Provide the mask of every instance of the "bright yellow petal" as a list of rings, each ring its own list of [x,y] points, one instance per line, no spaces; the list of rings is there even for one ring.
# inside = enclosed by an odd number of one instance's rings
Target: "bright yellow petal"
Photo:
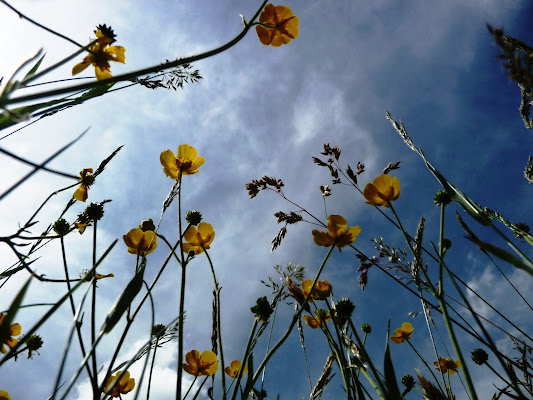
[[[179,179],[179,170],[176,164],[176,158],[174,154],[171,150],[164,150],[160,155],[160,164],[164,167],[164,171],[165,175],[173,179]]]
[[[404,338],[402,337],[391,336],[390,339],[395,343],[400,344],[404,342]]]
[[[368,183],[365,187],[363,193],[364,196],[367,201],[367,203],[376,206],[382,206],[387,205],[386,201],[384,200],[380,197],[378,189],[372,184]]]
[[[329,235],[328,232],[321,231],[317,230],[313,230],[312,232],[315,244],[319,246],[323,246],[327,247],[332,245],[334,241]]]
[[[6,345],[11,348],[15,347],[19,341],[16,339],[12,338],[8,338],[5,342]]]
[[[190,226],[187,230],[184,235],[184,239],[190,244],[192,245],[196,245],[198,244],[197,235],[198,232],[196,227],[194,226]]]
[[[11,400],[11,398],[8,392],[4,391],[5,390],[0,390],[0,400]]]
[[[339,215],[331,215],[327,217],[328,227],[328,231],[333,235],[331,236],[336,237],[342,234],[346,229],[348,224],[347,223],[346,219]]]
[[[106,53],[110,56],[110,60],[113,61],[121,63],[125,63],[125,53],[126,49],[124,47],[120,46],[111,46],[107,48],[103,51]]]
[[[214,239],[215,233],[212,227],[209,223],[201,222],[198,226],[198,231],[197,231],[201,238],[201,243],[205,245],[210,245]]]
[[[17,323],[10,325],[9,334],[11,336],[17,336],[21,334],[21,325]]]
[[[270,3],[265,6],[264,10],[260,15],[259,21],[266,24],[271,25],[275,25],[277,21],[276,20],[276,12],[275,7],[271,4]]]
[[[303,317],[306,324],[313,329],[315,329],[319,327],[319,325],[315,318],[311,316],[305,315]]]
[[[110,72],[110,68],[109,64],[106,65],[104,64],[100,65],[96,65],[95,68],[95,73],[97,80],[102,80],[111,78],[112,76]]]
[[[273,34],[273,29],[262,27],[264,26],[257,25],[256,28],[256,32],[258,36],[261,43],[268,46],[272,42]]]
[[[139,228],[135,228],[131,230],[127,233],[128,234],[123,236],[124,241],[126,245],[130,248],[132,248],[138,250],[139,246],[140,241],[141,242],[143,235],[144,232]]]
[[[87,186],[82,184],[76,190],[73,195],[73,198],[78,201],[84,202],[87,200],[88,196],[88,190]]]
[[[177,157],[180,161],[184,161],[187,160],[192,161],[196,159],[198,155],[197,151],[194,147],[187,144],[183,144],[178,147]]]
[[[394,188],[394,193],[390,200],[392,201],[398,199],[398,198],[400,194],[400,183],[397,177],[394,177],[392,182],[393,190]]]
[[[404,322],[401,327],[401,331],[405,333],[409,333],[409,334],[413,332],[413,327],[411,323],[407,322]]]
[[[197,170],[205,161],[206,160],[202,157],[196,157],[193,161],[191,167],[192,170]]]
[[[130,378],[126,386],[122,389],[122,393],[127,393],[133,390],[135,386],[135,380],[133,377],[131,380]]]
[[[275,6],[275,12],[277,16],[279,21],[282,21],[289,18],[294,16],[293,12],[292,11],[289,7],[281,5],[277,5],[279,6]]]
[[[93,60],[93,56],[91,55],[86,57],[85,57],[83,61],[75,65],[72,70],[72,75],[75,75],[81,72],[86,69],[89,65],[91,65]]]

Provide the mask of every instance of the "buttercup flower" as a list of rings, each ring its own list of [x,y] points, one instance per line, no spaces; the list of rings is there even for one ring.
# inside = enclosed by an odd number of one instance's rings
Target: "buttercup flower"
[[[303,315],[306,324],[313,329],[320,327],[324,326],[323,325],[331,320],[331,317],[329,312],[322,308],[320,308],[315,311],[316,316],[315,317],[306,315]]]
[[[186,360],[187,364],[183,364],[183,369],[188,373],[195,376],[212,375],[218,370],[218,362],[216,356],[216,354],[211,351],[207,350],[200,354],[198,350],[192,350],[186,354]]]
[[[125,243],[128,247],[128,252],[131,254],[138,254],[142,256],[149,254],[154,251],[157,247],[157,236],[153,231],[149,231],[143,232],[143,230],[139,228],[134,228],[125,235],[123,237]]]
[[[328,247],[334,244],[339,248],[341,252],[341,247],[345,247],[355,242],[356,238],[361,233],[361,228],[358,226],[351,227],[347,229],[347,222],[341,215],[331,215],[327,217],[328,225],[328,232],[313,230],[312,232],[315,244],[322,246]]]
[[[125,48],[121,46],[110,46],[108,45],[114,41],[114,34],[109,34],[110,28],[104,29],[100,26],[95,32],[98,41],[90,48],[90,54],[85,57],[82,62],[79,63],[74,66],[72,71],[72,75],[75,75],[86,69],[91,63],[95,68],[95,74],[97,79],[100,80],[111,78],[110,67],[109,61],[125,63]]]
[[[85,168],[80,173],[81,184],[76,190],[73,195],[74,199],[84,202],[88,199],[88,190],[90,186],[94,183],[93,168]]]
[[[453,374],[457,372],[457,369],[461,367],[460,360],[454,361],[445,357],[439,357],[439,362],[435,361],[434,364],[435,365],[437,370],[439,370],[439,368],[442,373],[448,373],[449,375]]]
[[[11,400],[11,398],[8,392],[3,390],[0,390],[0,400]]]
[[[117,382],[118,375],[119,377],[122,371],[118,371],[115,375],[110,376],[107,381],[104,391],[112,397],[120,397],[120,394],[126,394],[133,390],[135,386],[135,379],[131,378],[130,380],[130,374],[127,370]]]
[[[198,157],[197,151],[194,147],[187,144],[183,144],[178,147],[177,154],[177,158],[171,150],[166,150],[161,153],[160,157],[160,161],[164,169],[164,173],[169,177],[176,180],[179,179],[181,170],[182,175],[187,175],[196,174],[199,168],[206,160],[202,157]]]
[[[406,322],[402,324],[401,328],[394,330],[394,335],[396,336],[391,336],[390,338],[393,342],[398,344],[402,343],[406,340],[410,339],[413,331],[412,323]]]
[[[11,324],[8,330],[8,334],[7,338],[5,338],[3,343],[0,343],[0,352],[6,355],[7,351],[4,344],[11,348],[15,347],[19,341],[12,336],[19,336],[21,333],[21,328],[20,324],[16,323],[15,324]],[[0,316],[0,328],[6,316],[6,315],[2,313]]]
[[[290,8],[282,5],[275,6],[271,4],[267,4],[263,12],[260,14],[259,21],[262,24],[268,25],[268,27],[261,25],[256,25],[256,31],[261,43],[265,45],[271,45],[274,47],[278,47],[284,44],[288,44],[293,39],[298,38],[298,29],[299,21]]]
[[[331,294],[332,288],[328,281],[318,281],[313,290],[311,296],[312,299],[317,300],[324,300]],[[301,283],[306,298],[314,281],[312,280],[306,280]]]
[[[364,188],[363,194],[367,201],[367,203],[376,206],[381,206],[390,207],[390,203],[398,198],[400,194],[400,184],[397,177],[392,178],[389,174],[384,174],[374,179],[373,184],[369,183]]]
[[[235,360],[231,362],[230,366],[226,367],[225,371],[231,378],[235,378],[237,375],[242,364],[240,360]],[[246,374],[247,370],[247,365],[244,365],[242,373],[242,375]]]
[[[190,226],[186,232],[183,238],[188,242],[183,244],[183,249],[184,253],[189,253],[189,251],[193,251],[197,255],[203,252],[203,248],[209,249],[212,242],[215,236],[215,233],[212,227],[209,223],[202,222],[198,225],[198,229],[194,226]]]

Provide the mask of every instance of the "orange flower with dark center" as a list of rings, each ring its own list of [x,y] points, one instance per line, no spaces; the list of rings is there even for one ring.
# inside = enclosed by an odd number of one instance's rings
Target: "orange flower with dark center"
[[[219,365],[216,356],[216,354],[211,351],[207,350],[200,354],[198,350],[192,350],[186,354],[186,360],[187,364],[183,364],[183,369],[188,373],[195,376],[211,375],[215,374],[218,369]]]
[[[374,179],[373,183],[368,183],[364,189],[363,194],[367,201],[367,203],[376,206],[390,207],[390,202],[397,200],[400,194],[400,184],[397,177],[392,178],[389,174],[384,174]]]
[[[413,331],[413,327],[411,323],[407,322],[406,322],[402,324],[401,328],[394,330],[394,336],[389,337],[393,342],[398,344],[402,343],[406,340],[410,339]]]
[[[82,62],[79,63],[74,66],[72,71],[72,75],[76,75],[86,69],[91,63],[95,68],[95,74],[97,79],[100,80],[111,78],[110,67],[109,61],[125,63],[125,48],[121,46],[108,46],[115,39],[108,37],[100,28],[95,31],[97,37],[97,41],[90,49],[90,54],[85,57]]]
[[[256,26],[256,31],[262,44],[277,47],[288,43],[293,39],[298,38],[298,29],[299,21],[290,8],[282,5],[275,6],[271,4],[266,4],[264,11],[260,14],[259,21],[261,23]]]
[[[453,374],[457,372],[457,369],[461,367],[460,360],[454,361],[445,357],[439,357],[439,362],[435,361],[434,364],[435,365],[437,370],[439,370],[443,373],[448,373],[449,375]]]
[[[317,281],[317,283],[312,291],[311,298],[315,300],[324,300],[330,295],[332,291],[332,287],[328,281]],[[313,280],[306,280],[301,283],[306,298],[313,283]]]
[[[90,186],[94,183],[93,168],[86,168],[80,171],[80,176],[81,184],[73,194],[73,199],[84,202],[88,199],[88,190]]]
[[[235,360],[231,362],[230,366],[225,367],[225,371],[231,378],[235,378],[237,375],[242,364],[240,360]],[[247,365],[244,365],[242,373],[242,375],[246,374],[248,368]]]
[[[340,249],[355,242],[356,238],[361,233],[361,228],[358,226],[351,227],[347,229],[348,223],[341,215],[330,215],[327,219],[328,223],[327,227],[328,231],[313,230],[312,232],[314,239],[315,245],[328,247],[334,244]]]

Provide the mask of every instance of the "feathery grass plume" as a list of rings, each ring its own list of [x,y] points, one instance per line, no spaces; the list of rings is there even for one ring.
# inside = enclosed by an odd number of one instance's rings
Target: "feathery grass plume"
[[[212,328],[211,339],[212,349],[213,353],[218,354],[218,314],[217,299],[217,295],[216,288],[213,292],[212,313]]]
[[[497,57],[508,61],[502,66],[509,71],[509,78],[515,81],[518,85],[521,91],[521,103],[519,108],[520,114],[527,129],[533,129],[533,122],[530,118],[530,111],[533,98],[533,48],[521,40],[505,35],[503,29],[497,28],[487,25],[488,30],[493,36],[496,43],[504,53]]]
[[[418,378],[419,382],[422,387],[424,391],[424,399],[427,400],[447,400],[445,396],[441,393],[441,391],[437,388],[428,380],[417,370],[418,374],[419,372]]]
[[[424,229],[425,219],[426,218],[422,217],[417,228],[417,229],[413,246],[414,252],[414,261],[411,265],[411,275],[416,286],[420,289],[420,271],[423,267],[422,252],[422,244]]]
[[[313,400],[321,396],[324,389],[331,380],[335,374],[330,377],[333,362],[335,358],[334,354],[331,352],[327,359],[323,369],[322,373],[312,391],[310,395],[310,399]]]
[[[524,172],[524,176],[528,181],[531,184],[533,184],[533,156],[529,156],[528,159]]]

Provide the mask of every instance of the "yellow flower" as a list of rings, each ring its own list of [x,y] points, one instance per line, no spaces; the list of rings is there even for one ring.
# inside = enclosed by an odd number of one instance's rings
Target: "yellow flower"
[[[323,325],[331,320],[331,317],[329,312],[322,308],[320,308],[315,311],[316,316],[315,317],[306,315],[302,315],[307,325],[313,329],[320,327],[324,326]]]
[[[107,36],[99,28],[95,31],[97,37],[97,41],[90,49],[90,54],[85,57],[83,61],[74,66],[72,71],[72,75],[78,74],[92,64],[95,68],[96,79],[101,80],[111,78],[110,67],[109,61],[125,63],[125,48],[121,46],[108,46],[114,39]]]
[[[18,342],[18,340],[13,338],[12,336],[19,336],[21,333],[21,328],[20,324],[16,323],[10,325],[7,338],[4,341],[4,343],[0,343],[0,352],[4,354],[8,353],[4,345],[5,344],[10,348],[11,348],[15,347]],[[0,313],[0,328],[6,316],[7,315],[2,313],[1,315]]]
[[[135,386],[135,379],[131,378],[130,380],[130,374],[127,370],[117,382],[117,377],[122,373],[119,371],[114,375],[110,376],[107,381],[104,391],[111,397],[120,397],[120,394],[126,394],[133,390]]]
[[[453,374],[457,372],[457,369],[461,367],[460,360],[454,361],[445,357],[439,357],[439,362],[435,361],[434,364],[435,365],[437,370],[439,370],[439,368],[442,373],[448,373],[449,375]]]
[[[384,174],[374,179],[373,183],[368,183],[364,189],[363,194],[367,201],[367,203],[376,206],[381,206],[390,207],[390,203],[398,198],[400,194],[400,184],[397,177],[392,178],[389,174]]]
[[[84,202],[88,199],[88,190],[90,186],[94,183],[94,177],[92,176],[93,170],[92,168],[85,168],[80,173],[81,184],[73,194],[73,199]]]
[[[0,400],[11,400],[11,398],[8,392],[4,391],[5,390],[0,390]]]
[[[331,294],[332,288],[328,281],[318,281],[311,295],[311,298],[317,300],[324,300]],[[313,283],[313,280],[306,280],[301,283],[306,298]]]
[[[291,40],[298,37],[298,29],[299,21],[290,8],[282,5],[274,6],[271,4],[267,4],[263,12],[260,14],[259,21],[262,24],[270,26],[256,25],[256,31],[262,44],[278,47],[284,44],[288,44]]]
[[[218,362],[216,356],[216,354],[211,351],[207,350],[200,354],[198,350],[192,350],[186,354],[186,360],[187,364],[183,364],[183,369],[188,373],[195,376],[212,375],[218,370]]]
[[[315,245],[328,247],[333,245],[333,243],[340,249],[355,242],[356,238],[361,233],[361,228],[358,226],[351,227],[347,229],[347,222],[341,215],[329,215],[327,221],[328,221],[327,232],[317,230],[313,230],[312,233],[314,237]]]
[[[233,360],[230,365],[225,368],[225,371],[230,377],[235,378],[237,375],[242,364],[240,360]],[[246,374],[247,370],[247,365],[244,365],[242,373],[242,375]]]
[[[145,255],[149,254],[155,250],[157,246],[157,238],[156,234],[152,231],[148,231],[144,232],[139,228],[134,228],[125,235],[123,237],[125,243],[128,247],[128,253],[133,254]]]
[[[391,336],[391,338],[390,338],[393,342],[398,344],[402,343],[406,340],[410,339],[413,331],[412,323],[406,322],[402,324],[401,328],[394,330],[394,335],[396,336]]]
[[[203,248],[209,249],[212,242],[215,236],[215,233],[212,226],[208,223],[202,222],[198,225],[198,229],[194,226],[190,226],[184,235],[184,239],[188,242],[183,244],[183,249],[184,253],[189,253],[192,249],[196,254],[197,255],[203,252]]]
[[[164,168],[164,172],[167,176],[177,180],[180,176],[180,170],[182,175],[189,175],[196,174],[199,168],[205,161],[204,157],[199,157],[196,149],[192,146],[185,144],[183,144],[178,147],[177,158],[171,150],[163,151],[160,156],[160,162]]]

